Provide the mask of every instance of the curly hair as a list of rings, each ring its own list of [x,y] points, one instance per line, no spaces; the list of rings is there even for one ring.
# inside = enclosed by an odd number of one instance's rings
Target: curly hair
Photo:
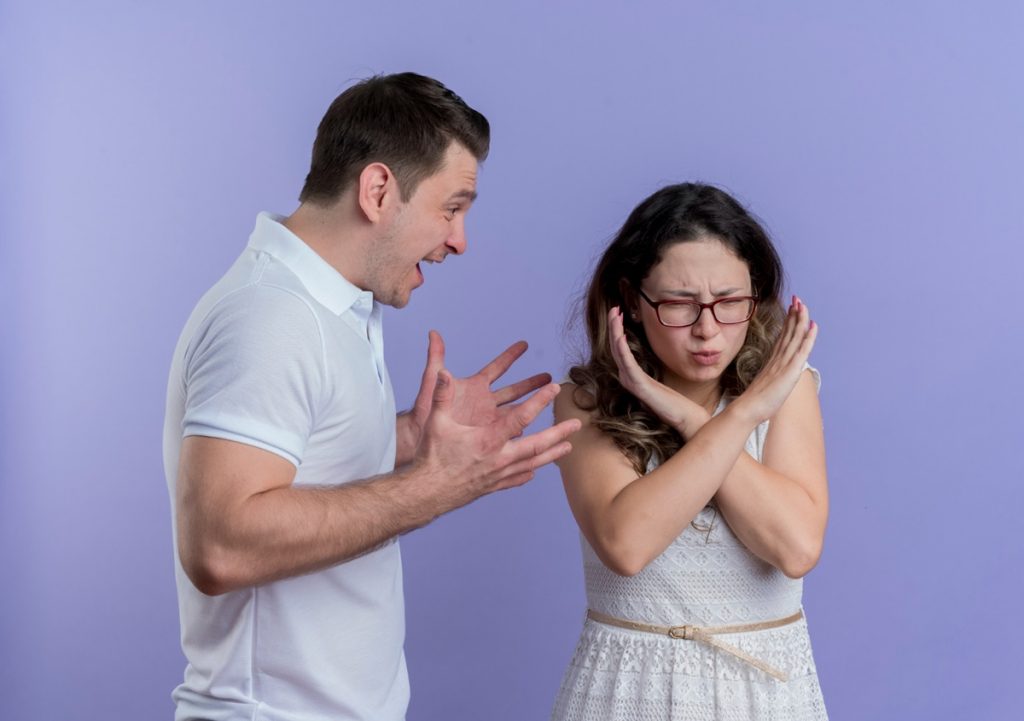
[[[684,183],[662,188],[637,205],[598,262],[585,297],[583,312],[589,346],[589,360],[570,368],[568,376],[577,387],[573,399],[582,410],[592,411],[594,425],[611,437],[641,476],[646,473],[652,460],[662,461],[672,456],[685,443],[681,436],[620,385],[617,367],[610,350],[607,317],[611,307],[625,308],[636,302],[634,292],[656,264],[661,261],[666,250],[675,244],[709,238],[717,239],[747,264],[757,305],[742,348],[720,379],[722,395],[740,395],[765,365],[781,329],[785,313],[780,297],[783,280],[782,263],[765,230],[737,201],[724,191],[706,184]],[[641,323],[624,314],[625,336],[642,370],[661,381],[665,370],[649,344]]]

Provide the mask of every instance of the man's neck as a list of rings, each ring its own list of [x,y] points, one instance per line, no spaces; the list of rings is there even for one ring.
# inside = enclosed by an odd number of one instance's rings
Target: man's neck
[[[330,206],[322,206],[306,202],[301,204],[293,213],[282,220],[281,224],[304,242],[352,284],[365,290],[364,268],[367,240],[367,228],[360,222],[356,213],[352,212],[343,198]]]

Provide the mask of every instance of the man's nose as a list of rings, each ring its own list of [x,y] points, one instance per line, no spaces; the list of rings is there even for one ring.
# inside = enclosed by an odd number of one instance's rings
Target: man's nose
[[[451,234],[445,244],[453,254],[460,255],[465,252],[467,245],[467,241],[464,221],[460,215],[452,225],[452,230]]]

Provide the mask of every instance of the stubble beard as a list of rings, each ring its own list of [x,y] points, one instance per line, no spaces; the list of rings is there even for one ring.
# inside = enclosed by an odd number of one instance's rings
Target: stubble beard
[[[399,250],[400,241],[399,237],[403,224],[401,215],[398,215],[391,229],[378,240],[375,246],[375,251],[369,260],[367,278],[375,300],[383,304],[396,308],[405,307],[411,298],[412,286],[406,282],[411,270],[398,277],[394,277],[401,271],[402,260]]]

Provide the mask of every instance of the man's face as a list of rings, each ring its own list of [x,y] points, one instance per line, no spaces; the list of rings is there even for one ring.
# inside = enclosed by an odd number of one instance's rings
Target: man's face
[[[404,307],[409,301],[412,291],[424,283],[421,263],[441,263],[449,253],[460,254],[466,250],[465,216],[476,196],[477,159],[466,149],[454,141],[446,151],[441,169],[421,182],[407,202],[400,202],[382,235],[370,264],[370,288],[379,302],[398,308]]]

